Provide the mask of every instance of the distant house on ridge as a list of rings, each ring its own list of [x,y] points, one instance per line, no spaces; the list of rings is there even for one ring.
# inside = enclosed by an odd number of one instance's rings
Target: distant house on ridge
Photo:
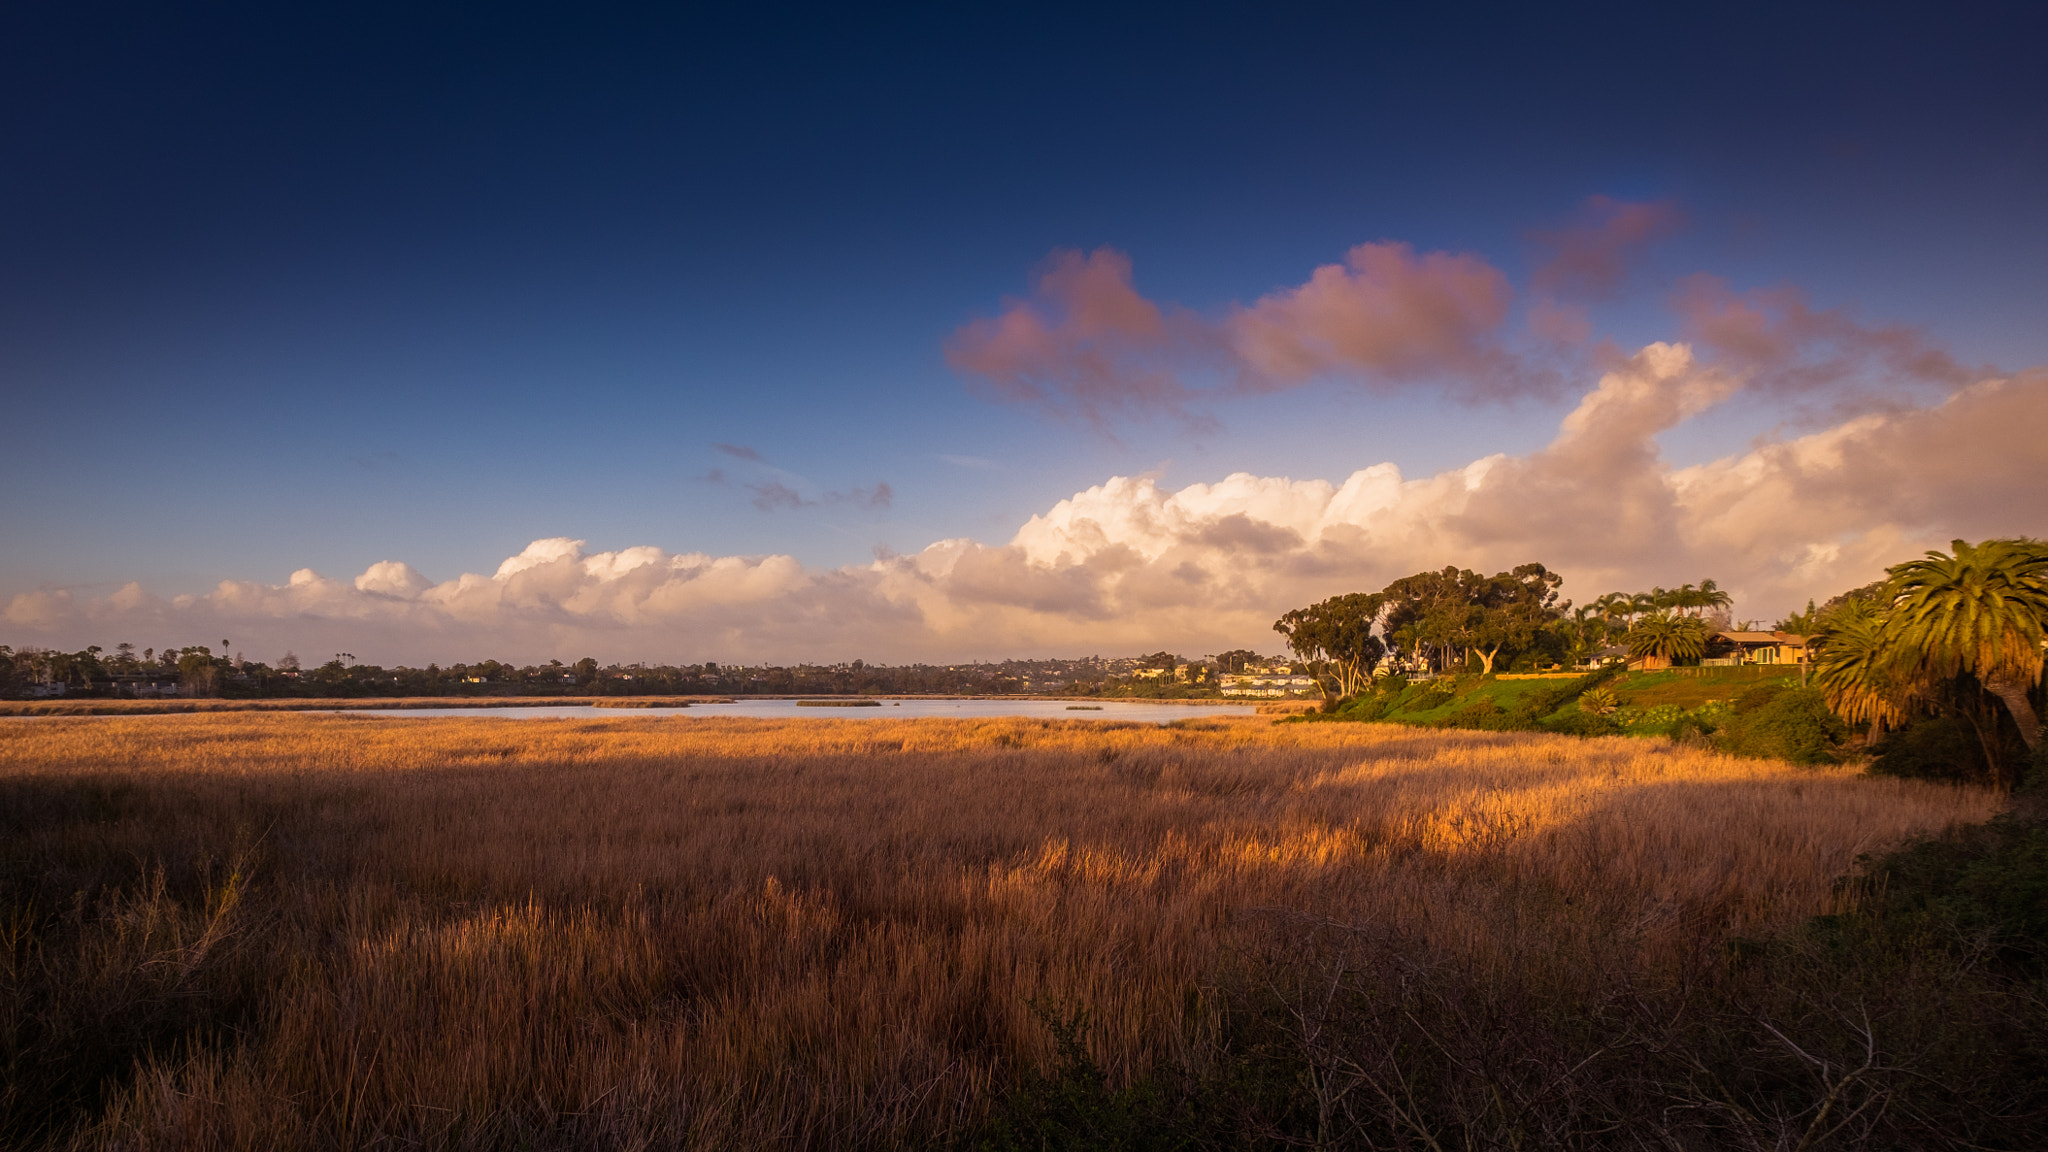
[[[1810,638],[1783,631],[1723,631],[1718,636],[1735,647],[1732,663],[1776,665],[1801,665],[1808,661]]]

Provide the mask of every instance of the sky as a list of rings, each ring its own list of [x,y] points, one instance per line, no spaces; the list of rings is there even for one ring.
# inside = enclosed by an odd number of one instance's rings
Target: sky
[[[254,659],[350,652],[361,660],[940,661],[1280,646],[1269,624],[1286,609],[1430,568],[1549,564],[1574,598],[1714,578],[1765,622],[1956,538],[2048,533],[2048,73],[2037,61],[2048,17],[2026,4],[936,6],[78,5],[0,10],[0,644],[228,645]]]

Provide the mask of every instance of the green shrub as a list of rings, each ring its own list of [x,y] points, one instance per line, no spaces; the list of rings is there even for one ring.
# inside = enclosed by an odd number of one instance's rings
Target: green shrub
[[[1523,694],[1512,710],[1510,719],[1503,730],[1530,731],[1545,729],[1548,725],[1545,718],[1581,699],[1589,691],[1602,690],[1601,685],[1615,674],[1613,670],[1598,670],[1557,686],[1543,688]]]
[[[1497,731],[1503,730],[1509,715],[1490,698],[1482,697],[1452,713],[1436,721],[1434,726],[1441,728]]]
[[[1359,698],[1353,701],[1340,712],[1341,719],[1365,722],[1376,721],[1384,715],[1390,702],[1389,697],[1378,694]]]
[[[1765,684],[1748,689],[1737,698],[1734,704],[1734,711],[1739,715],[1746,715],[1766,706],[1787,690],[1787,686],[1780,684]]]
[[[1607,716],[1576,710],[1571,710],[1546,719],[1542,725],[1544,729],[1555,733],[1587,737],[1621,735],[1623,729]]]
[[[1675,740],[1689,740],[1702,739],[1712,736],[1717,730],[1717,726],[1712,719],[1696,711],[1682,716],[1669,725],[1664,734]]]
[[[1687,710],[1682,705],[1665,703],[1647,707],[1635,706],[1622,707],[1612,714],[1614,721],[1631,734],[1640,736],[1667,735],[1673,725],[1686,715]]]
[[[1788,689],[1768,686],[1750,690],[1737,703],[1717,742],[1722,750],[1736,755],[1781,759],[1807,764],[1833,762],[1836,749],[1848,733],[1846,726],[1827,706],[1824,696],[1816,689]]]

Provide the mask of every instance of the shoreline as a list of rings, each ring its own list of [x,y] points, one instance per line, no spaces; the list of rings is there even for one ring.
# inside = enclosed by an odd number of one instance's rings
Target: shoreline
[[[237,700],[216,698],[151,700],[100,699],[0,701],[0,717],[68,717],[255,712],[346,711],[433,709],[483,709],[539,707],[601,707],[631,709],[738,703],[751,700],[888,700],[911,701],[958,700],[1033,702],[1134,703],[1184,706],[1310,704],[1314,701],[1265,698],[1165,698],[1044,695],[905,694],[829,697],[812,694],[748,694],[744,696],[619,696],[308,698]]]

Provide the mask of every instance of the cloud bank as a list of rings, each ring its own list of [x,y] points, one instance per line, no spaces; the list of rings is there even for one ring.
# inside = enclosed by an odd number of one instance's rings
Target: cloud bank
[[[1465,400],[1487,401],[1554,392],[1559,377],[1542,353],[1587,343],[1591,328],[1583,302],[1613,298],[1650,245],[1679,226],[1682,214],[1669,202],[1634,203],[1595,195],[1564,226],[1530,236],[1543,255],[1532,276],[1528,323],[1538,348],[1514,348],[1507,328],[1516,295],[1506,273],[1474,253],[1421,252],[1394,240],[1362,244],[1347,251],[1343,263],[1318,266],[1305,281],[1209,316],[1149,300],[1133,287],[1131,258],[1113,249],[1055,251],[1027,299],[1007,300],[997,316],[969,322],[945,344],[949,366],[992,387],[997,395],[1106,428],[1120,414],[1163,411],[1188,416],[1187,404],[1205,395],[1267,392],[1330,378],[1379,392],[1426,382]]]
[[[1208,390],[1255,394],[1337,375],[1383,390],[1428,379],[1477,399],[1526,387],[1532,378],[1497,342],[1514,296],[1506,275],[1477,255],[1416,251],[1401,242],[1356,245],[1341,263],[1318,267],[1304,284],[1273,291],[1249,305],[1234,305],[1217,319],[1157,304],[1135,291],[1129,256],[1111,249],[1054,252],[1030,299],[1008,301],[998,317],[975,320],[954,333],[945,346],[950,367],[991,384],[998,395],[1105,426],[1120,413],[1185,410],[1187,402],[1205,393],[1194,381],[1209,380]]]
[[[642,547],[592,553],[575,539],[538,540],[492,572],[435,582],[401,561],[384,561],[347,580],[300,569],[282,584],[231,580],[204,594],[161,598],[133,583],[101,598],[52,589],[15,595],[3,613],[9,641],[73,647],[89,643],[186,644],[226,636],[252,656],[348,650],[375,662],[469,659],[745,660],[950,660],[1171,649],[1190,655],[1240,646],[1275,649],[1270,622],[1287,608],[1448,563],[1491,570],[1534,559],[1563,571],[1572,597],[1714,577],[1737,595],[1737,613],[1767,617],[1877,576],[1883,567],[1957,537],[2048,533],[2048,372],[1986,378],[1955,388],[1933,403],[1886,402],[1807,435],[1763,441],[1744,454],[1676,469],[1659,454],[1657,436],[1747,388],[1776,387],[1772,362],[1703,359],[1691,345],[1656,343],[1613,365],[1582,397],[1545,448],[1523,456],[1491,455],[1437,475],[1407,478],[1392,463],[1365,466],[1340,482],[1238,474],[1169,491],[1146,478],[1113,477],[1034,516],[1002,545],[957,538],[853,567],[812,568],[789,556],[715,556]],[[1415,340],[1455,349],[1488,305],[1488,277],[1455,259],[1436,263],[1406,252],[1381,252],[1332,272],[1319,295],[1282,294],[1244,310],[1293,332],[1314,332],[1318,309],[1442,313],[1442,322]],[[1115,347],[1171,320],[1120,297],[1116,262],[1077,257],[1066,270],[1085,319],[1059,322]],[[1302,355],[1380,357],[1394,371],[1404,353],[1364,341]],[[1376,296],[1389,278],[1413,276],[1431,287]]]
[[[1306,281],[1208,315],[1147,299],[1133,287],[1131,258],[1113,249],[1055,251],[1028,298],[1007,300],[996,317],[974,320],[953,333],[944,347],[950,367],[1007,398],[1108,431],[1120,417],[1165,413],[1199,425],[1202,399],[1272,392],[1324,380],[1379,394],[1422,384],[1466,403],[1556,397],[1580,366],[1612,349],[1594,346],[1589,304],[1613,300],[1629,285],[1651,246],[1681,226],[1684,214],[1671,202],[1630,202],[1595,195],[1561,226],[1530,233],[1536,253],[1519,326],[1511,323],[1519,299],[1507,275],[1478,254],[1418,251],[1392,240],[1358,245],[1339,263],[1316,268]],[[1704,357],[1743,373],[1746,387],[1810,410],[1841,416],[1873,401],[1954,389],[1994,371],[1959,363],[1907,325],[1863,323],[1844,309],[1816,309],[1795,288],[1780,286],[1738,292],[1718,277],[1702,274],[1677,280],[1667,299],[1683,338]]]

